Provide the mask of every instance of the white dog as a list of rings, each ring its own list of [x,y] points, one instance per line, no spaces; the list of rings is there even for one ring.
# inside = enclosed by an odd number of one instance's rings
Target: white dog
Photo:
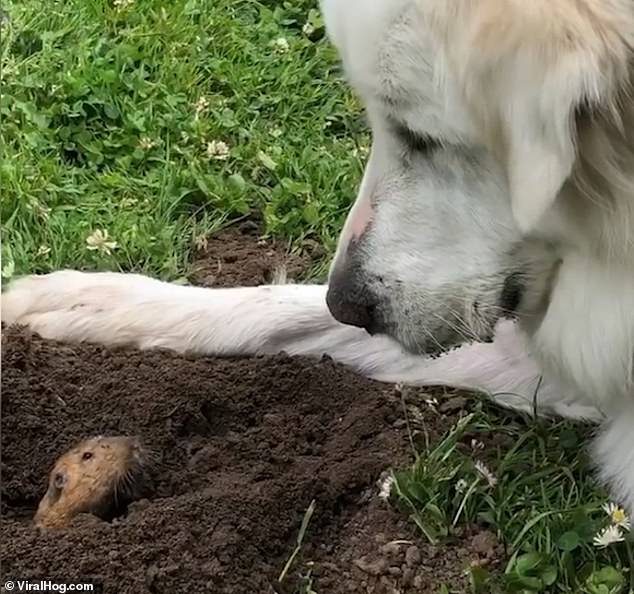
[[[28,325],[44,337],[222,355],[285,352],[318,356],[326,353],[370,377],[389,382],[448,385],[485,391],[506,405],[532,410],[534,397],[540,410],[604,422],[594,450],[600,473],[618,498],[634,512],[634,104],[631,93],[634,74],[634,2],[627,0],[323,0],[323,9],[331,39],[338,47],[349,78],[365,102],[373,133],[373,147],[359,194],[342,233],[328,287],[295,285],[213,290],[172,285],[132,274],[62,272],[20,279],[2,296],[2,320]]]

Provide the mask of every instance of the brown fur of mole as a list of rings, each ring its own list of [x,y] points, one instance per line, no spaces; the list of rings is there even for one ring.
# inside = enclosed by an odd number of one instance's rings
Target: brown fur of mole
[[[121,436],[113,437],[99,437],[84,440],[59,458],[50,474],[48,490],[39,504],[34,520],[36,526],[46,528],[61,528],[67,526],[76,515],[83,513],[89,513],[104,519],[111,519],[121,509],[134,500],[146,495],[149,487],[147,473],[149,466],[147,455],[137,438]]]

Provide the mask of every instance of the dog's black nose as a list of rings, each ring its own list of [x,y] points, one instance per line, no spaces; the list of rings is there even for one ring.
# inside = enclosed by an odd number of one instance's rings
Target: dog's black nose
[[[350,325],[366,329],[370,332],[374,325],[374,305],[371,305],[349,301],[339,298],[335,291],[328,291],[326,299],[329,310],[335,319],[343,324]]]
[[[366,329],[369,333],[373,333],[376,326],[376,301],[367,289],[360,283],[352,281],[355,275],[345,275],[337,274],[331,276],[326,297],[326,303],[333,317],[341,323]]]

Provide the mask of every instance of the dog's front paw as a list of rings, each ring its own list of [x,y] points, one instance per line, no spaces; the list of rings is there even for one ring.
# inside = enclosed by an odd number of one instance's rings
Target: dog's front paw
[[[31,275],[14,281],[2,295],[1,306],[1,318],[3,323],[24,325],[46,338],[65,340],[87,340],[108,343],[122,343],[122,333],[125,329],[125,317],[132,318],[140,295],[146,294],[162,284],[152,279],[136,275],[112,273],[86,273],[68,270],[42,275]]]

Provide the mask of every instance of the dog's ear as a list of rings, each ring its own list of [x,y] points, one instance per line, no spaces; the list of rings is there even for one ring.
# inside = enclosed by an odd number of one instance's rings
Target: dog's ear
[[[622,85],[630,54],[628,25],[634,26],[634,9],[597,9],[595,15],[580,9],[581,4],[570,1],[531,0],[523,3],[511,2],[509,12],[485,11],[486,6],[495,8],[499,3],[471,5],[464,38],[472,41],[459,47],[460,53],[454,63],[458,65],[468,102],[479,124],[483,126],[485,138],[506,167],[514,216],[519,227],[525,233],[530,232],[547,213],[573,169],[577,158],[575,112],[588,106],[611,109],[617,88]]]
[[[555,75],[549,80],[536,80],[516,85],[510,91],[507,104],[501,103],[503,135],[506,152],[505,157],[512,209],[517,225],[524,234],[532,231],[554,202],[564,183],[571,173],[576,157],[574,118],[575,109],[583,99],[582,91],[568,80],[560,79]]]
[[[514,62],[507,71],[502,96],[496,97],[504,149],[503,161],[506,165],[513,215],[523,234],[532,231],[554,203],[562,187],[571,174],[577,157],[577,135],[575,115],[588,106],[598,106],[609,100],[610,84],[607,66],[601,73],[601,60],[591,54],[571,51],[558,55],[553,51],[550,56],[542,54],[516,54]]]

